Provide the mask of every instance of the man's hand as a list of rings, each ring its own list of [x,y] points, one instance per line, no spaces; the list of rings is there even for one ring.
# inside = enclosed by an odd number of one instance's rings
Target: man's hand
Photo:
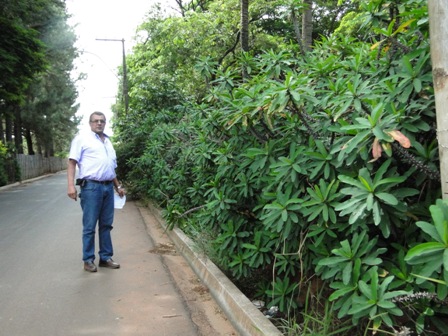
[[[68,193],[67,191],[68,197],[69,197],[75,200],[76,202],[77,198],[77,191],[75,187],[76,186],[69,186],[68,189]]]
[[[117,190],[118,195],[122,198],[126,193],[124,188],[120,187],[118,187]]]

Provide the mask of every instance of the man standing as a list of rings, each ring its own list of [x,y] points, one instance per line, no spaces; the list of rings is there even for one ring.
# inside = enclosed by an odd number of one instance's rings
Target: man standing
[[[94,112],[90,115],[89,122],[91,131],[86,134],[79,134],[72,140],[69,156],[67,172],[68,184],[68,196],[77,201],[77,192],[74,182],[77,165],[79,169],[79,177],[76,181],[82,190],[79,195],[83,214],[83,231],[82,235],[84,270],[91,272],[96,272],[97,268],[94,262],[95,258],[95,231],[98,222],[99,246],[99,266],[116,269],[121,266],[112,259],[113,249],[111,235],[114,213],[114,187],[120,197],[124,197],[124,191],[119,184],[115,171],[116,165],[116,154],[108,136],[104,132],[106,121],[105,115],[101,112]]]

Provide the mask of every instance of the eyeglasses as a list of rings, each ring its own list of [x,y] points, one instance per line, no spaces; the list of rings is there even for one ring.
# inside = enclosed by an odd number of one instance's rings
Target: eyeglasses
[[[90,123],[103,124],[107,123],[106,122],[105,120],[100,119],[98,120],[91,120]]]

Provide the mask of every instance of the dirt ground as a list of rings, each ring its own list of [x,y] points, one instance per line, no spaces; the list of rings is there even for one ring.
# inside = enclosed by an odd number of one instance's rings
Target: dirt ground
[[[165,233],[163,228],[151,212],[146,207],[138,206],[141,214],[146,224],[147,231],[154,243],[154,248],[148,250],[148,253],[153,253],[161,256],[164,263],[176,284],[179,291],[190,311],[192,320],[197,325],[199,333],[198,336],[238,336],[239,334],[214,300],[210,294],[208,289],[196,275],[182,255],[176,251],[176,247]],[[169,316],[164,317],[169,319]]]

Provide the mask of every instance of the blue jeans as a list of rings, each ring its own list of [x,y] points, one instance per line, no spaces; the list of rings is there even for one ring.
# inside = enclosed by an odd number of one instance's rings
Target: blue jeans
[[[103,184],[88,181],[81,189],[80,201],[83,213],[83,232],[82,236],[83,248],[83,261],[94,261],[95,257],[95,237],[96,225],[98,222],[99,246],[99,254],[100,260],[107,260],[113,256],[113,249],[111,237],[111,233],[114,214],[114,196],[113,183]]]

